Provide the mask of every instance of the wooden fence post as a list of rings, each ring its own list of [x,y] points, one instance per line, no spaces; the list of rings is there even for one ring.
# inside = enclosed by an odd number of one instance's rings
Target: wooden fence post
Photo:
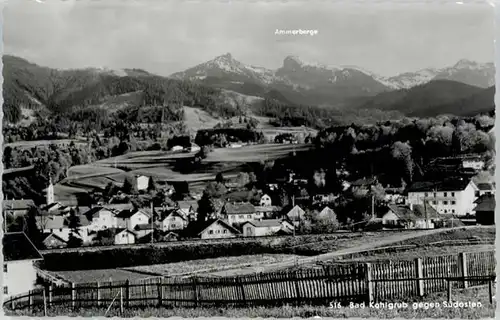
[[[44,311],[44,316],[47,317],[47,295],[46,293],[48,290],[46,285],[43,290],[43,295]]]
[[[96,288],[97,292],[97,306],[100,307],[101,303],[101,297],[100,282],[97,282]]]
[[[194,303],[195,307],[198,307],[198,295],[197,280],[196,276],[193,276],[192,280],[193,284],[194,299]]]
[[[448,302],[450,302],[451,304],[452,298],[451,299],[452,292],[452,288],[451,281],[452,281],[451,279],[447,279],[447,294]]]
[[[493,295],[492,284],[493,280],[491,279],[490,278],[488,282],[489,294],[489,301],[491,305],[493,302]]]
[[[127,279],[125,283],[125,304],[128,309],[130,305],[130,283],[128,279]]]
[[[160,278],[159,277],[157,286],[158,294],[158,306],[160,307],[162,304],[162,293],[163,289],[162,282],[162,278]]]
[[[300,305],[301,301],[301,299],[299,283],[298,271],[295,271],[294,276],[295,276],[294,278],[296,297],[297,305]]]
[[[418,278],[417,283],[417,292],[418,296],[423,297],[425,294],[424,288],[423,271],[423,262],[422,258],[416,258],[415,261],[416,277]]]
[[[71,294],[72,308],[75,308],[76,306],[76,288],[75,283],[71,283]]]
[[[32,310],[33,302],[33,294],[34,294],[33,290],[30,290],[28,293],[28,304],[29,310]]]
[[[120,287],[120,314],[124,314],[123,313],[124,306],[123,301],[124,288],[122,284]]]
[[[245,293],[243,282],[242,283],[241,277],[237,277],[237,281],[239,285],[241,294],[242,302],[243,306],[247,306],[247,303]]]
[[[365,275],[367,290],[367,300],[369,304],[373,302],[374,302],[373,284],[372,277],[372,264],[370,263],[365,263]]]
[[[48,304],[50,308],[52,304],[53,294],[53,285],[51,284],[49,285],[48,298]]]
[[[468,281],[466,281],[466,277],[468,276],[467,263],[467,258],[466,253],[462,252],[460,252],[458,257],[459,271],[459,275],[463,280],[462,279],[463,286],[464,288],[468,288]]]

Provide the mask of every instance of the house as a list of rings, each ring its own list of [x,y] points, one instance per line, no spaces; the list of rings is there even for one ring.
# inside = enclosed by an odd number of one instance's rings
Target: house
[[[130,230],[123,228],[108,228],[110,229],[101,230],[97,231],[93,240],[102,245],[109,245],[134,244],[136,241],[136,234]]]
[[[22,199],[18,200],[3,200],[2,202],[2,206],[3,212],[10,215],[14,217],[23,216],[27,214],[31,207],[35,206],[35,204],[33,200],[28,199],[24,200],[25,199]]]
[[[82,214],[90,221],[90,229],[95,231],[118,227],[118,220],[116,214],[114,210],[108,207],[97,206],[92,208]]]
[[[59,202],[53,202],[51,203],[46,205],[42,207],[41,206],[41,210],[46,212],[49,214],[57,214],[62,212],[60,211],[66,211],[64,210],[69,209],[68,207],[64,205]]]
[[[135,226],[149,223],[150,215],[143,210],[137,209],[133,209],[129,210],[123,210],[119,212],[116,216],[118,223],[119,228],[126,228],[130,230],[134,230]]]
[[[200,224],[196,223],[192,223],[192,227],[188,225],[188,234],[203,239],[228,238],[233,238],[239,235],[240,233],[237,229],[233,227],[227,222],[221,219],[210,219]]]
[[[187,148],[189,152],[195,153],[193,152],[198,152],[202,149],[199,146],[193,143],[192,142],[191,147]]]
[[[267,194],[265,194],[261,197],[259,205],[262,206],[270,206],[272,205],[272,201],[271,197]]]
[[[55,233],[51,233],[49,234],[44,234],[44,240],[42,241],[45,247],[49,249],[54,248],[63,248],[67,246],[67,241],[63,239],[56,234]]]
[[[141,238],[153,232],[154,229],[152,225],[148,223],[149,224],[141,224],[135,225],[134,229],[129,231],[133,231],[133,232],[136,236],[136,238]]]
[[[255,219],[255,215],[256,213],[255,208],[252,204],[248,203],[240,203],[236,204],[230,203],[226,203],[223,207],[221,212],[222,216],[225,220],[229,221],[230,224],[237,224],[245,222],[251,220]]]
[[[143,175],[140,175],[136,176],[136,187],[138,191],[145,190],[147,190],[149,183],[150,178],[147,176]]]
[[[260,219],[264,218],[264,219],[268,218],[272,218],[275,214],[281,210],[281,208],[276,206],[255,206],[255,219]]]
[[[288,232],[293,231],[294,227],[291,223],[285,220],[277,219],[270,219],[266,220],[259,220],[249,221],[245,222],[242,226],[243,236],[247,237],[262,236],[274,235],[281,230]]]
[[[44,215],[35,217],[37,224],[38,228],[44,233],[57,235],[58,237],[67,242],[71,234],[77,237],[82,239],[83,242],[88,242],[91,240],[88,238],[89,232],[93,229],[86,217],[83,215],[78,216],[79,220],[79,226],[76,228],[69,228],[69,222],[68,217],[60,216],[53,216]]]
[[[496,206],[495,195],[491,194],[484,194],[475,201],[476,205],[475,209],[476,219],[476,223],[483,225],[495,225],[495,208]]]
[[[495,194],[495,189],[492,184],[488,183],[478,183],[477,185],[478,191],[476,192],[476,196],[479,197],[485,194]]]
[[[330,208],[327,206],[324,208],[318,214],[318,218],[322,219],[326,219],[336,217],[336,215],[334,211]]]
[[[433,207],[427,204],[408,205],[400,205],[390,204],[388,206],[388,210],[382,217],[382,224],[384,228],[393,228],[416,229],[430,229],[435,227],[434,221],[440,220],[439,214]]]
[[[192,218],[196,219],[196,215],[198,208],[198,201],[196,200],[187,200],[183,201],[178,201],[177,204],[179,211],[184,217],[189,219]]]
[[[3,271],[3,289],[4,299],[14,295],[26,293],[34,289],[37,277],[37,272],[33,262],[44,259],[41,254],[29,239],[23,232],[13,232],[3,234],[3,256],[4,260]]]
[[[421,204],[425,201],[431,205],[439,214],[453,214],[462,217],[473,214],[475,205],[474,204],[476,197],[477,186],[469,179],[460,177],[458,178],[451,178],[436,182],[432,181],[416,182],[408,189],[408,203],[413,204]]]
[[[464,157],[462,160],[462,167],[465,168],[470,168],[476,170],[481,170],[484,168],[485,164],[485,162],[478,156],[472,156],[468,157]]]
[[[182,230],[187,227],[188,222],[188,218],[178,211],[174,209],[166,212],[161,216],[158,222],[160,229],[164,232],[178,230]]]
[[[305,211],[302,209],[297,205],[295,205],[286,215],[288,219],[290,219],[293,223],[293,224],[297,226],[300,222],[300,221],[304,219],[305,215]]]
[[[177,145],[173,146],[170,150],[173,152],[177,152],[185,150],[184,149],[184,147],[179,145]]]
[[[313,196],[313,203],[326,203],[335,201],[336,197],[332,194],[317,194]]]

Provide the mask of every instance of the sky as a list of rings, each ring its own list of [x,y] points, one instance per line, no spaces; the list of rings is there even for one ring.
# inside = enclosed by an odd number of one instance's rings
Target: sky
[[[460,58],[481,62],[494,62],[494,9],[490,5],[426,4],[393,4],[349,5],[333,2],[246,2],[221,3],[217,1],[193,2],[145,0],[137,1],[54,1],[43,3],[32,0],[8,1],[3,11],[4,25],[3,33],[4,53],[16,55],[40,65],[61,69],[90,67],[127,68],[139,68],[161,75],[168,75],[194,66],[229,52],[236,59],[247,64],[274,69],[279,68],[287,55],[294,55],[306,60],[332,65],[354,65],[384,76],[389,76],[430,67],[439,68],[454,65]],[[275,29],[299,29],[318,30],[318,34],[299,36],[275,35]]]

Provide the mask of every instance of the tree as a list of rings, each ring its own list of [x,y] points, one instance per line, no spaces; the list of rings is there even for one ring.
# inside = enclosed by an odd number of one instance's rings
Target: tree
[[[73,209],[71,209],[67,220],[68,224],[68,226],[70,229],[77,230],[81,225],[80,217],[77,215],[75,210]]]
[[[68,248],[74,248],[82,246],[83,242],[82,239],[76,236],[75,235],[73,230],[69,235],[67,245]]]
[[[122,192],[126,194],[131,194],[133,190],[133,186],[132,183],[128,177],[126,177],[123,184],[122,188]]]
[[[403,163],[403,167],[409,183],[413,181],[413,175],[414,165],[412,157],[412,148],[408,143],[404,143],[400,141],[398,141],[393,144],[391,151],[394,158]]]
[[[153,179],[153,177],[149,177],[147,190],[150,192],[155,191],[156,189],[156,185]]]
[[[209,195],[205,192],[204,192],[201,198],[198,202],[197,219],[197,223],[202,223],[208,219],[215,211],[215,207]]]
[[[41,216],[41,212],[39,208],[35,206],[31,206],[27,213],[26,222],[24,227],[24,231],[26,235],[38,249],[41,245],[42,240],[41,237],[42,234],[37,223],[37,217]]]
[[[218,183],[224,183],[224,178],[221,172],[217,173],[217,174],[215,178],[215,181]]]

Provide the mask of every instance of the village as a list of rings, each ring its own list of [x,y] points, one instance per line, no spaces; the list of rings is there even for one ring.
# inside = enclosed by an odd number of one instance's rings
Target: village
[[[309,179],[298,177],[288,169],[288,178],[266,182],[264,189],[247,188],[248,173],[240,173],[235,179],[224,179],[221,173],[210,186],[224,187],[224,192],[216,197],[192,193],[177,202],[169,199],[175,191],[168,184],[156,185],[152,178],[144,175],[134,177],[133,188],[138,196],[153,190],[162,192],[168,201],[159,206],[150,205],[139,208],[130,202],[112,201],[128,196],[121,190],[107,202],[85,207],[64,204],[56,200],[52,182],[46,189],[46,204],[37,208],[36,225],[41,234],[41,240],[45,249],[53,249],[69,247],[122,245],[184,240],[271,236],[346,231],[410,229],[428,229],[466,225],[494,225],[495,187],[493,183],[474,183],[474,174],[486,168],[485,161],[478,155],[455,158],[437,159],[430,164],[437,168],[446,164],[458,165],[458,172],[466,172],[440,181],[418,181],[404,189],[386,188],[381,200],[386,210],[375,212],[375,198],[372,191],[378,183],[375,177],[342,182],[343,191],[339,194],[327,193],[303,194]],[[367,216],[361,221],[348,224],[340,224],[333,209],[336,200],[344,193],[353,192],[353,189],[371,197],[371,206],[366,208]],[[16,200],[5,200],[3,204],[4,212],[14,220],[21,217],[26,221],[29,211],[36,205],[29,199]],[[199,202],[208,201],[211,211],[199,216]],[[288,196],[290,201],[282,207],[281,194]],[[173,151],[184,150],[178,146],[173,146]],[[5,230],[10,232],[6,223]]]

